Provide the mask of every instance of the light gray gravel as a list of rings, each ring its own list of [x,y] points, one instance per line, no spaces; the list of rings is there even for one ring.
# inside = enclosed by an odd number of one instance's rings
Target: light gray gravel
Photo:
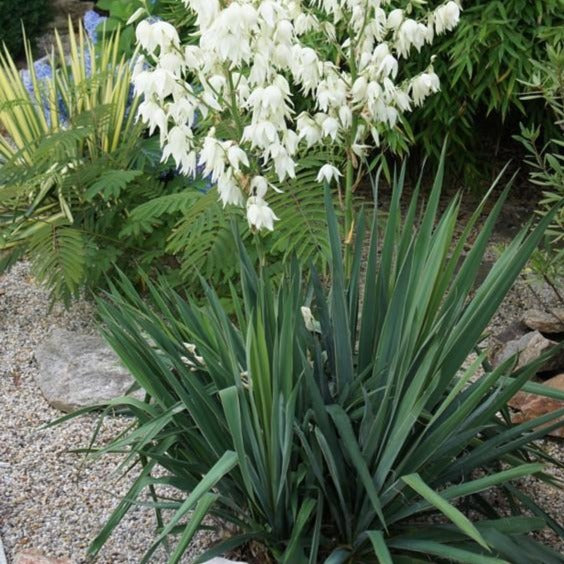
[[[32,377],[37,369],[33,356],[34,349],[54,327],[82,331],[94,331],[92,311],[88,304],[80,301],[69,313],[56,305],[50,313],[47,293],[33,284],[27,263],[20,263],[0,279],[0,533],[9,563],[18,550],[37,548],[50,557],[69,557],[74,564],[84,562],[85,550],[131,483],[128,478],[117,481],[111,476],[119,461],[115,458],[104,457],[82,467],[82,456],[67,451],[88,445],[97,420],[95,416],[86,416],[46,430],[41,427],[62,414],[47,405]],[[155,524],[153,512],[146,508],[133,509],[102,551],[99,562],[106,564],[138,563],[153,539]],[[106,418],[100,440],[107,440],[117,434],[128,423],[123,417]],[[195,554],[207,540],[204,534],[194,546]],[[157,563],[167,560],[161,553],[151,561]]]

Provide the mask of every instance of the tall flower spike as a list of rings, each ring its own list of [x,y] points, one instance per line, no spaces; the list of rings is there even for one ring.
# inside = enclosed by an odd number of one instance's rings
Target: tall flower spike
[[[216,184],[222,204],[246,205],[248,222],[253,228],[272,230],[277,217],[264,198],[269,187],[281,186],[308,164],[308,152],[326,152],[338,158],[353,154],[363,158],[397,122],[399,118],[439,89],[439,79],[430,69],[415,76],[405,76],[404,62],[436,35],[454,28],[460,17],[459,1],[446,1],[432,12],[421,2],[413,2],[410,11],[394,8],[392,1],[338,0],[318,0],[308,3],[291,0],[183,0],[185,7],[195,15],[197,44],[182,45],[175,28],[165,21],[144,20],[137,25],[136,35],[143,52],[134,74],[135,91],[144,97],[138,115],[148,124],[150,133],[159,130],[164,158],[172,157],[184,173],[193,174],[197,160],[200,170]],[[316,172],[319,182],[338,182],[342,173],[329,163]],[[340,39],[337,30],[347,28],[355,37]],[[307,8],[315,4],[315,13]],[[200,126],[192,132],[195,121]]]

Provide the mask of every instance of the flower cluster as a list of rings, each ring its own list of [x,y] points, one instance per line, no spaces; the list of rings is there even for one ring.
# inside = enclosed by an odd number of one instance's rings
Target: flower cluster
[[[300,0],[182,0],[188,9],[196,14],[197,36],[195,44],[182,45],[175,27],[164,21],[141,20],[137,28],[137,40],[145,52],[136,65],[134,80],[136,92],[144,97],[139,112],[151,131],[159,130],[165,160],[172,156],[183,173],[193,175],[200,166],[217,186],[223,204],[246,205],[248,222],[256,228],[272,230],[276,217],[266,202],[267,191],[295,176],[300,157],[316,145],[336,145],[358,163],[372,146],[378,144],[382,130],[395,127],[399,116],[439,89],[439,81],[430,64],[420,75],[399,79],[400,62],[433,41],[434,36],[454,28],[459,20],[460,6],[456,0],[443,3],[434,10],[421,13],[420,2],[413,0],[406,9],[394,8],[394,0]],[[318,181],[338,182],[341,173],[330,162],[319,170]],[[197,134],[194,127],[197,118],[210,125],[209,129]]]

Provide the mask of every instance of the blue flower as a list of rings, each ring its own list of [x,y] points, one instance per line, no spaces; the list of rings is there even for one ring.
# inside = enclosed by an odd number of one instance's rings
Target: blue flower
[[[85,14],[83,19],[84,27],[89,37],[94,44],[96,44],[98,39],[97,32],[97,27],[108,18],[101,16],[93,10],[88,10]]]

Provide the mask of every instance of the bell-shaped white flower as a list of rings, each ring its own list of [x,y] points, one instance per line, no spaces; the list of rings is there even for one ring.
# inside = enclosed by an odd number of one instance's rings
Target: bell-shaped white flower
[[[205,30],[215,21],[220,11],[220,4],[219,0],[183,0],[184,4],[190,7],[197,15],[196,24]]]
[[[322,123],[322,127],[323,135],[330,137],[335,141],[336,141],[339,133],[340,127],[339,121],[336,118],[328,116]]]
[[[154,100],[145,100],[139,106],[138,113],[138,117],[149,126],[149,134],[152,135],[157,127],[160,131],[161,135],[161,139],[165,139],[168,127],[168,121],[164,111]]]
[[[215,181],[224,173],[226,164],[226,153],[220,141],[215,138],[215,128],[212,128],[209,132],[204,141],[201,153],[200,154],[200,164],[204,166],[203,173],[202,171],[203,176],[211,176],[212,180]]]
[[[243,149],[241,149],[238,145],[233,144],[228,147],[227,152],[227,158],[231,166],[234,170],[239,171],[240,169],[240,165],[242,164],[247,167],[249,166],[249,160],[247,155]]]
[[[218,178],[217,185],[219,197],[222,202],[224,207],[229,204],[232,205],[243,206],[245,200],[242,192],[235,178],[231,169],[227,169],[225,173],[224,173]]]
[[[433,72],[426,73],[422,73],[411,81],[410,87],[412,96],[415,106],[420,106],[423,102],[430,94],[438,92],[440,88],[440,82],[438,76]]]
[[[404,14],[402,9],[393,9],[388,15],[386,23],[386,27],[393,30],[397,30],[402,23],[404,18]]]
[[[151,22],[148,20],[143,20],[138,25],[136,29],[136,37],[139,43],[145,50],[151,54],[155,52],[158,47],[163,52],[168,52],[172,47],[180,47],[180,41],[177,30],[169,23],[161,20],[159,21]]]
[[[170,129],[167,135],[166,143],[163,149],[162,160],[164,163],[172,156],[177,165],[185,175],[194,175],[196,171],[196,153],[192,149],[193,132],[189,127],[177,125]]]
[[[334,166],[330,164],[324,164],[320,169],[316,179],[320,183],[324,182],[329,184],[334,180],[338,182],[339,177],[343,174]]]
[[[258,230],[266,229],[270,231],[274,231],[274,221],[279,220],[279,219],[264,199],[259,196],[251,196],[247,201],[247,219],[250,227],[254,227]]]
[[[416,48],[419,51],[424,44],[427,36],[427,29],[425,25],[419,23],[412,19],[406,19],[401,25],[398,31],[398,36],[396,46],[399,54],[404,57],[407,57],[412,46]]]
[[[460,16],[460,8],[456,2],[452,0],[437,8],[434,13],[434,17],[435,29],[437,34],[452,30],[458,24]]]
[[[300,140],[305,139],[308,147],[310,147],[318,143],[322,137],[322,131],[320,127],[307,113],[301,113],[297,120],[297,129]]]
[[[259,175],[252,178],[250,186],[252,195],[262,198],[266,195],[269,183],[265,177]]]
[[[366,97],[368,85],[368,81],[365,76],[361,75],[355,81],[352,87],[351,92],[354,102],[363,102]]]

